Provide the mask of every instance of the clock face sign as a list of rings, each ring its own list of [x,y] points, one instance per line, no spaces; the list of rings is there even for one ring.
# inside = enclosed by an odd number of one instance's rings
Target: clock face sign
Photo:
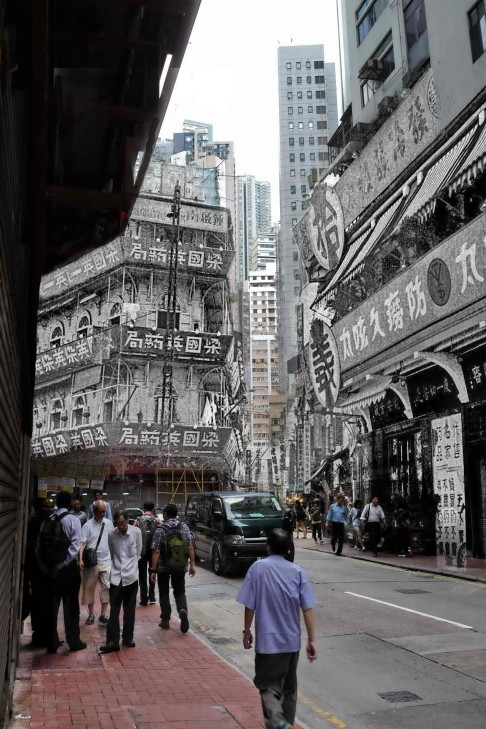
[[[344,216],[341,203],[337,192],[330,186],[322,184],[314,189],[306,218],[307,234],[310,245],[318,262],[325,271],[332,271],[339,263],[342,256],[344,244]]]
[[[433,301],[439,306],[445,305],[449,301],[451,290],[451,278],[449,269],[446,263],[441,258],[436,258],[430,263],[427,274],[427,282],[430,295]]]

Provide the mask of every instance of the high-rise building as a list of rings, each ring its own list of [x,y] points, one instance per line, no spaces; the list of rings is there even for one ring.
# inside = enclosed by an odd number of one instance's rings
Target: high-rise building
[[[276,244],[277,234],[274,229],[266,232],[262,232],[258,233],[252,242],[250,248],[250,265],[252,272],[263,268],[268,264],[276,262]]]
[[[255,180],[255,208],[257,233],[267,231],[271,229],[271,187],[269,182]]]
[[[282,339],[285,345],[284,356],[287,362],[297,354],[296,321],[296,306],[299,300],[300,288],[299,255],[298,248],[293,239],[292,228],[296,225],[306,208],[310,190],[308,176],[318,180],[328,168],[328,139],[338,125],[335,67],[333,63],[325,63],[323,44],[299,46],[282,46],[278,48],[278,76],[280,143],[280,229],[279,249],[280,267],[279,271],[281,311]]]
[[[183,132],[178,132],[173,134],[174,154],[184,151],[187,152],[187,164],[194,161],[205,155],[205,149],[208,143],[212,141],[213,128],[211,124],[189,120],[183,120]]]
[[[235,235],[237,254],[238,275],[240,283],[247,281],[250,268],[250,253],[251,243],[259,232],[269,231],[271,227],[271,191],[269,182],[260,182],[251,175],[240,175],[236,180],[236,228]]]

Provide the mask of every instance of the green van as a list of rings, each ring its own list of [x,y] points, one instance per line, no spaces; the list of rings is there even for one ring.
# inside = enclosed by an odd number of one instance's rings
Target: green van
[[[268,492],[213,492],[188,495],[185,513],[185,521],[193,533],[197,557],[211,562],[214,572],[219,575],[236,569],[242,565],[247,565],[256,559],[267,555],[266,543],[268,533],[275,528],[281,528],[284,511],[279,499],[273,494]]]

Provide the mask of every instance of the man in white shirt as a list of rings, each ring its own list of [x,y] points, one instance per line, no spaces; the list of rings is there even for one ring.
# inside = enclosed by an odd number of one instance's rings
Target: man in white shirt
[[[103,500],[94,501],[93,510],[94,516],[86,522],[82,529],[80,545],[79,560],[83,576],[82,604],[88,606],[89,613],[85,622],[88,626],[95,623],[94,606],[96,585],[99,584],[99,588],[101,607],[101,613],[99,617],[99,622],[106,625],[109,621],[106,614],[109,601],[109,597],[111,562],[108,540],[109,533],[113,531],[113,523],[106,516],[106,505]],[[97,565],[90,566],[84,562],[84,553],[86,548],[96,550],[97,560]]]
[[[382,525],[384,528],[386,524],[384,511],[379,503],[379,499],[375,496],[370,503],[366,505],[362,512],[360,519],[365,524],[365,531],[368,535],[369,546],[372,548],[373,556],[377,557],[377,549],[378,545],[381,540],[381,535]]]
[[[138,586],[138,564],[142,551],[142,535],[140,529],[129,524],[129,513],[125,511],[120,511],[115,514],[114,521],[116,528],[109,535],[108,539],[112,565],[110,580],[110,616],[107,627],[107,642],[99,648],[101,654],[119,651],[120,647],[120,625],[119,616],[123,605],[123,627],[121,636],[123,645],[127,647],[136,647],[133,639],[135,619],[136,601]]]

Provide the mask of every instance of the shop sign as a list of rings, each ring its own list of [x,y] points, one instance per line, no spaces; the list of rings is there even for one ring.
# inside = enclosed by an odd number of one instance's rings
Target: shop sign
[[[210,207],[182,203],[180,207],[180,216],[179,221],[181,226],[219,232],[227,232],[229,227],[229,214],[227,209],[223,208],[214,209]],[[168,215],[172,215],[173,200],[139,197],[135,202],[131,215],[131,219],[160,222],[170,228]]]
[[[228,353],[232,337],[227,335],[203,334],[196,334],[189,332],[180,331],[173,335],[168,335],[161,329],[136,328],[122,327],[122,348],[125,353],[161,353],[166,345],[168,351],[174,351],[176,358],[189,357],[193,360],[213,361],[225,359]]]
[[[398,395],[390,391],[386,391],[385,396],[378,401],[369,405],[370,416],[373,430],[390,425],[405,419],[404,406]]]
[[[45,375],[52,377],[62,373],[67,370],[87,364],[95,364],[100,358],[101,347],[99,337],[92,335],[52,349],[37,355],[35,367],[36,376],[41,382]]]
[[[305,236],[320,266],[326,271],[331,271],[338,265],[341,260],[345,239],[343,210],[339,196],[334,188],[325,184],[316,186],[311,198],[308,210],[305,216]]]
[[[466,506],[465,497],[463,439],[461,414],[457,413],[452,415],[431,420],[432,438],[434,493],[437,500],[436,531],[437,555],[445,558],[446,563],[464,567],[464,561],[466,550]]]
[[[73,263],[65,265],[42,278],[40,289],[40,298],[60,294],[100,274],[107,272],[122,263],[123,259],[122,245],[120,240],[116,240],[78,259]]]
[[[310,419],[306,418],[304,422],[303,431],[303,471],[304,493],[306,493],[306,487],[307,481],[310,481],[311,475],[311,428]]]
[[[314,319],[311,326],[309,341],[309,369],[314,390],[321,404],[328,408],[334,406],[339,392],[340,382],[340,362],[337,344],[332,329],[319,319]]]
[[[191,248],[186,245],[180,245],[178,251],[178,267],[202,271],[206,274],[225,274],[233,256],[233,252],[216,250],[209,248]],[[170,261],[170,245],[166,243],[158,243],[132,238],[126,238],[124,243],[127,247],[126,256],[127,261],[139,261],[148,263],[168,269]]]
[[[483,215],[437,247],[363,303],[355,310],[344,317],[332,327],[339,354],[342,372],[383,351],[389,349],[427,327],[437,324],[458,311],[486,297],[486,216]]]
[[[273,484],[273,476],[272,459],[268,457],[267,462],[267,472],[268,486],[271,488]]]
[[[37,458],[52,457],[78,451],[94,451],[107,448],[139,448],[142,452],[146,448],[161,448],[165,454],[172,449],[176,452],[202,452],[217,455],[223,452],[233,432],[232,428],[191,428],[175,424],[168,431],[155,424],[119,422],[99,425],[86,425],[63,431],[55,431],[50,434],[32,439],[32,457]]]
[[[408,378],[407,383],[412,409],[414,416],[429,414],[433,412],[460,407],[457,388],[450,375],[439,367],[433,367],[421,373]]]
[[[486,348],[481,348],[470,355],[466,355],[462,365],[467,388],[471,401],[486,397]]]

